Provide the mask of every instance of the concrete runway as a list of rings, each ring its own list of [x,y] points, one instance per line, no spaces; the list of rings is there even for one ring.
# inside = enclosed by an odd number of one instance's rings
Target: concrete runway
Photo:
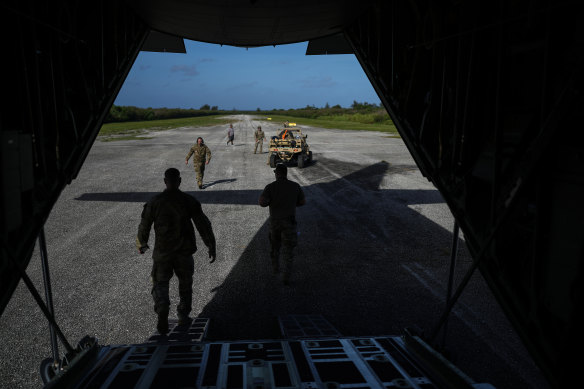
[[[138,254],[134,243],[143,203],[164,189],[163,172],[168,167],[178,167],[184,180],[181,189],[196,196],[213,225],[218,245],[218,261],[209,265],[206,248],[198,236],[199,251],[195,255],[195,268],[193,316],[210,317],[210,339],[266,339],[279,337],[276,316],[283,314],[322,314],[344,335],[400,335],[407,326],[429,336],[444,308],[450,258],[453,218],[438,191],[421,175],[402,141],[377,132],[357,132],[304,127],[315,161],[303,170],[290,166],[288,177],[303,186],[308,204],[297,211],[299,238],[291,287],[285,287],[271,273],[267,232],[268,210],[256,204],[262,189],[275,178],[267,164],[267,141],[262,154],[253,154],[255,126],[261,124],[268,138],[276,133],[279,124],[242,116],[234,117],[235,145],[226,145],[226,126],[178,129],[147,134],[154,139],[95,143],[77,179],[63,191],[45,226],[57,321],[73,346],[85,335],[96,336],[101,344],[127,344],[144,342],[156,329],[150,293],[151,250],[144,255]],[[458,367],[477,382],[488,382],[499,388],[544,388],[548,387],[494,299],[478,272],[456,305],[448,325],[445,352]],[[47,323],[22,281],[0,319],[0,387],[41,387],[38,370],[41,360],[51,355]],[[212,159],[205,172],[205,190],[198,190],[191,162],[185,167],[184,157],[199,135],[212,150]],[[42,295],[43,286],[39,252],[36,248],[27,271]],[[460,281],[472,261],[460,240],[455,285]],[[171,280],[171,301],[178,302],[177,283]],[[177,317],[173,305],[170,317]]]

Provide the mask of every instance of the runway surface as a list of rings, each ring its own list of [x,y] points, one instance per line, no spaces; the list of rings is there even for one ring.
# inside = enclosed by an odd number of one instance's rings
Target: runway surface
[[[164,189],[163,174],[168,167],[178,167],[183,178],[181,189],[197,197],[212,223],[217,241],[218,261],[209,265],[207,251],[199,236],[195,262],[193,316],[210,318],[210,339],[262,339],[279,338],[276,316],[284,314],[322,314],[344,335],[400,335],[407,326],[429,336],[444,309],[449,269],[453,219],[439,192],[422,176],[401,139],[392,138],[383,133],[333,130],[305,127],[314,162],[303,169],[290,166],[287,177],[303,186],[308,204],[297,211],[299,239],[290,287],[286,287],[271,273],[267,232],[268,210],[256,204],[261,191],[275,176],[267,164],[267,141],[262,154],[253,154],[255,126],[261,124],[268,138],[276,133],[279,124],[242,115],[234,117],[235,145],[226,145],[227,126],[178,129],[147,134],[153,139],[95,143],[78,177],[63,191],[45,226],[57,322],[73,345],[85,335],[96,336],[101,344],[128,344],[144,342],[156,328],[150,293],[151,250],[144,255],[138,254],[134,243],[143,203]],[[449,319],[445,347],[446,355],[464,372],[478,382],[488,382],[499,388],[547,388],[545,383],[478,272],[474,275]],[[51,355],[48,325],[22,281],[0,319],[0,387],[36,388],[42,386],[38,372],[40,361]],[[200,135],[212,151],[212,159],[205,172],[205,190],[198,190],[192,165],[185,166],[184,157]],[[472,262],[461,238],[457,261],[455,285],[460,281]],[[39,252],[36,248],[27,271],[42,295],[43,286]],[[178,302],[176,279],[171,280],[171,301]],[[175,305],[171,307],[171,317],[176,317]]]

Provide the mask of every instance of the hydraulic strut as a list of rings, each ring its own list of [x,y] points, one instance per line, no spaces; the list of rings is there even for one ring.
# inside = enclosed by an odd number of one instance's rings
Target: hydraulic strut
[[[41,228],[38,239],[39,245],[45,291],[45,298],[48,311],[54,319],[54,311],[50,276],[45,236],[44,232],[44,228]],[[54,325],[49,321],[50,336],[53,359],[55,364],[58,362],[59,358],[57,338]]]

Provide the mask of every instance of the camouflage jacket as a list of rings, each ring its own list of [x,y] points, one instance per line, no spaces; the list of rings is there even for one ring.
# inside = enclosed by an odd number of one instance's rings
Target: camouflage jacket
[[[189,151],[186,157],[187,162],[193,154],[193,164],[208,162],[211,160],[211,152],[209,148],[204,144],[201,145],[195,144]]]
[[[263,131],[257,130],[255,132],[255,139],[256,141],[263,140],[265,135],[265,133]]]
[[[216,244],[210,221],[203,212],[200,202],[193,197],[177,189],[166,189],[165,191],[157,195],[144,205],[141,217],[136,243],[138,249],[146,247],[148,242],[152,224],[154,224],[155,242],[152,258],[156,261],[166,261],[177,255],[189,255],[194,253],[197,249],[193,223],[197,229],[204,243],[212,254],[216,252]]]

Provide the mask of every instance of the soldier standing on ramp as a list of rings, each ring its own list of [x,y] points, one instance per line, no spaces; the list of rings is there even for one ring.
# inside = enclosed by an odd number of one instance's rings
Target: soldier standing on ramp
[[[284,268],[282,272],[282,281],[285,285],[289,285],[289,280],[292,267],[293,257],[293,250],[297,243],[296,219],[295,214],[297,206],[303,206],[306,202],[303,190],[298,183],[291,181],[287,179],[287,167],[283,164],[278,164],[274,170],[276,181],[267,185],[259,198],[259,205],[263,207],[269,206],[270,217],[269,238],[271,246],[271,250],[270,255],[274,274],[278,274],[280,270],[279,263],[280,247],[282,250],[282,257],[284,264]]]
[[[192,288],[194,269],[193,255],[197,249],[193,221],[204,243],[208,248],[208,254],[211,259],[210,264],[216,260],[216,243],[211,224],[202,210],[200,202],[193,197],[179,190],[181,179],[179,171],[174,168],[169,168],[164,175],[166,189],[146,203],[142,212],[136,243],[139,253],[143,254],[149,248],[148,241],[152,224],[154,224],[155,236],[155,243],[152,257],[153,261],[151,276],[153,285],[152,292],[154,303],[154,310],[158,316],[157,329],[162,336],[168,332],[168,319],[170,303],[169,294],[169,282],[174,272],[177,276],[180,301],[177,307],[178,321],[179,326],[189,325],[192,320],[189,316],[192,304]]]
[[[209,148],[205,145],[203,140],[200,136],[197,139],[197,144],[192,147],[186,157],[185,164],[188,165],[189,158],[193,155],[193,164],[196,174],[196,178],[198,185],[199,189],[203,189],[203,179],[204,175],[205,165],[208,165],[211,159],[211,152]]]
[[[263,144],[265,136],[264,132],[262,131],[261,126],[258,126],[256,131],[255,132],[255,146],[254,153],[255,155],[259,144],[260,148],[260,154],[263,153]]]

